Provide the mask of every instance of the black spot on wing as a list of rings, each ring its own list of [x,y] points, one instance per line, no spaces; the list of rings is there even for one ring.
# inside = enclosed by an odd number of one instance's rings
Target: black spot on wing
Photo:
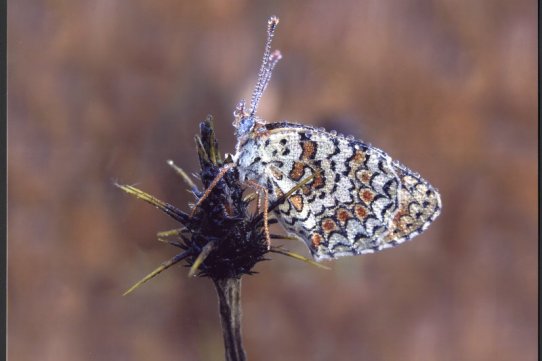
[[[392,178],[385,183],[382,188],[383,188],[384,193],[390,198],[392,198],[392,196],[390,192],[392,186],[395,182],[395,187],[393,188],[397,189],[398,183],[398,182],[396,178]]]
[[[254,165],[256,163],[261,161],[261,157],[258,156],[257,158],[256,156],[250,164],[250,166]]]
[[[339,142],[338,138],[332,137],[331,140],[333,142],[335,149],[334,147],[334,151],[331,155],[331,157],[332,157],[340,153]]]

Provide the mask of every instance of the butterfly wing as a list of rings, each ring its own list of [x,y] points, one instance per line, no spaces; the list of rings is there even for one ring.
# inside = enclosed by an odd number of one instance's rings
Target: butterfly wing
[[[302,239],[310,249],[315,259],[320,260],[373,252],[393,246],[413,237],[423,231],[436,216],[440,205],[438,194],[432,187],[407,168],[393,162],[389,156],[380,150],[360,142],[309,127],[284,123],[268,124],[268,131],[260,138],[262,161],[265,165],[265,176],[271,199],[276,199],[291,189],[302,180],[314,174],[314,178],[282,203],[275,212],[280,222],[288,232]],[[432,195],[426,200],[428,190]]]
[[[440,194],[427,182],[417,174],[398,162],[394,162],[393,167],[399,178],[401,186],[398,194],[399,202],[399,208],[395,214],[389,226],[389,231],[386,236],[385,242],[392,245],[401,243],[414,237],[424,231],[440,214],[441,206]]]

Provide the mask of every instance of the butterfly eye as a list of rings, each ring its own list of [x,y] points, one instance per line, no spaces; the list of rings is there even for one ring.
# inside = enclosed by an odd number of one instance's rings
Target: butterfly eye
[[[245,116],[247,115],[240,117],[236,126],[237,129],[236,134],[239,137],[247,134],[253,129],[255,122],[254,116]]]

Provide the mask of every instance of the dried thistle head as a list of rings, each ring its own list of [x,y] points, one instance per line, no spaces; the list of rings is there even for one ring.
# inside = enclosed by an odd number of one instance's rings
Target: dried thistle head
[[[253,273],[252,269],[256,263],[265,259],[264,256],[268,251],[263,231],[263,223],[262,218],[249,212],[250,198],[243,198],[244,190],[238,179],[237,169],[233,168],[228,168],[223,177],[222,176],[202,203],[194,210],[191,218],[185,226],[189,234],[182,239],[186,247],[197,252],[194,256],[187,257],[187,261],[192,267],[192,273],[197,269],[198,275],[214,278],[231,278]],[[199,125],[201,137],[196,137],[196,141],[201,169],[200,175],[204,188],[208,190],[226,164],[232,163],[230,158],[222,161],[215,136],[211,116]],[[202,193],[195,187],[194,192],[196,198],[202,197]]]
[[[201,168],[199,175],[205,190],[212,188],[212,191],[206,193],[199,189],[185,172],[171,161],[167,161],[191,189],[197,202],[205,195],[205,199],[199,203],[190,215],[132,186],[116,184],[123,190],[153,205],[167,214],[181,224],[180,228],[158,233],[158,239],[184,250],[161,265],[124,293],[128,294],[144,283],[178,262],[185,261],[190,268],[189,275],[205,276],[213,279],[238,278],[245,274],[254,274],[253,268],[257,263],[266,259],[265,255],[269,252],[280,253],[323,267],[306,258],[278,247],[269,248],[265,234],[263,213],[258,211],[254,213],[249,210],[250,203],[258,197],[244,196],[244,187],[239,181],[236,167],[228,167],[232,162],[230,156],[222,161],[216,140],[211,115],[200,124],[200,136],[195,137],[197,150]],[[294,189],[269,207],[269,212],[283,201],[299,187]],[[276,219],[268,219],[269,224],[277,223]],[[271,238],[287,238],[289,237],[272,235]]]

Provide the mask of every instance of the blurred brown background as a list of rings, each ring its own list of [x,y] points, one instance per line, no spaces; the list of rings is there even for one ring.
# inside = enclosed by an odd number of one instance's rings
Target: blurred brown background
[[[198,170],[193,140],[199,122],[209,113],[214,115],[223,152],[234,152],[232,112],[239,99],[250,95],[262,54],[267,16],[277,14],[281,20],[274,46],[284,54],[259,110],[267,121],[288,120],[335,129],[374,144],[417,171],[442,191],[443,213],[425,233],[405,245],[373,255],[343,258],[330,264],[334,270],[328,272],[279,256],[257,266],[260,275],[245,278],[243,286],[244,336],[249,360],[536,360],[537,302],[537,134],[536,1],[373,0],[332,2],[323,0],[303,1],[40,1],[22,0],[11,2],[8,10],[9,152],[8,336],[10,360],[223,360],[223,347],[214,288],[208,280],[188,279],[186,268],[174,267],[128,297],[120,296],[133,283],[177,251],[155,241],[155,232],[177,226],[167,216],[113,187],[114,180],[135,185],[186,210],[191,197],[165,161],[171,158],[189,172]],[[304,245],[296,243],[289,247],[308,256]]]

